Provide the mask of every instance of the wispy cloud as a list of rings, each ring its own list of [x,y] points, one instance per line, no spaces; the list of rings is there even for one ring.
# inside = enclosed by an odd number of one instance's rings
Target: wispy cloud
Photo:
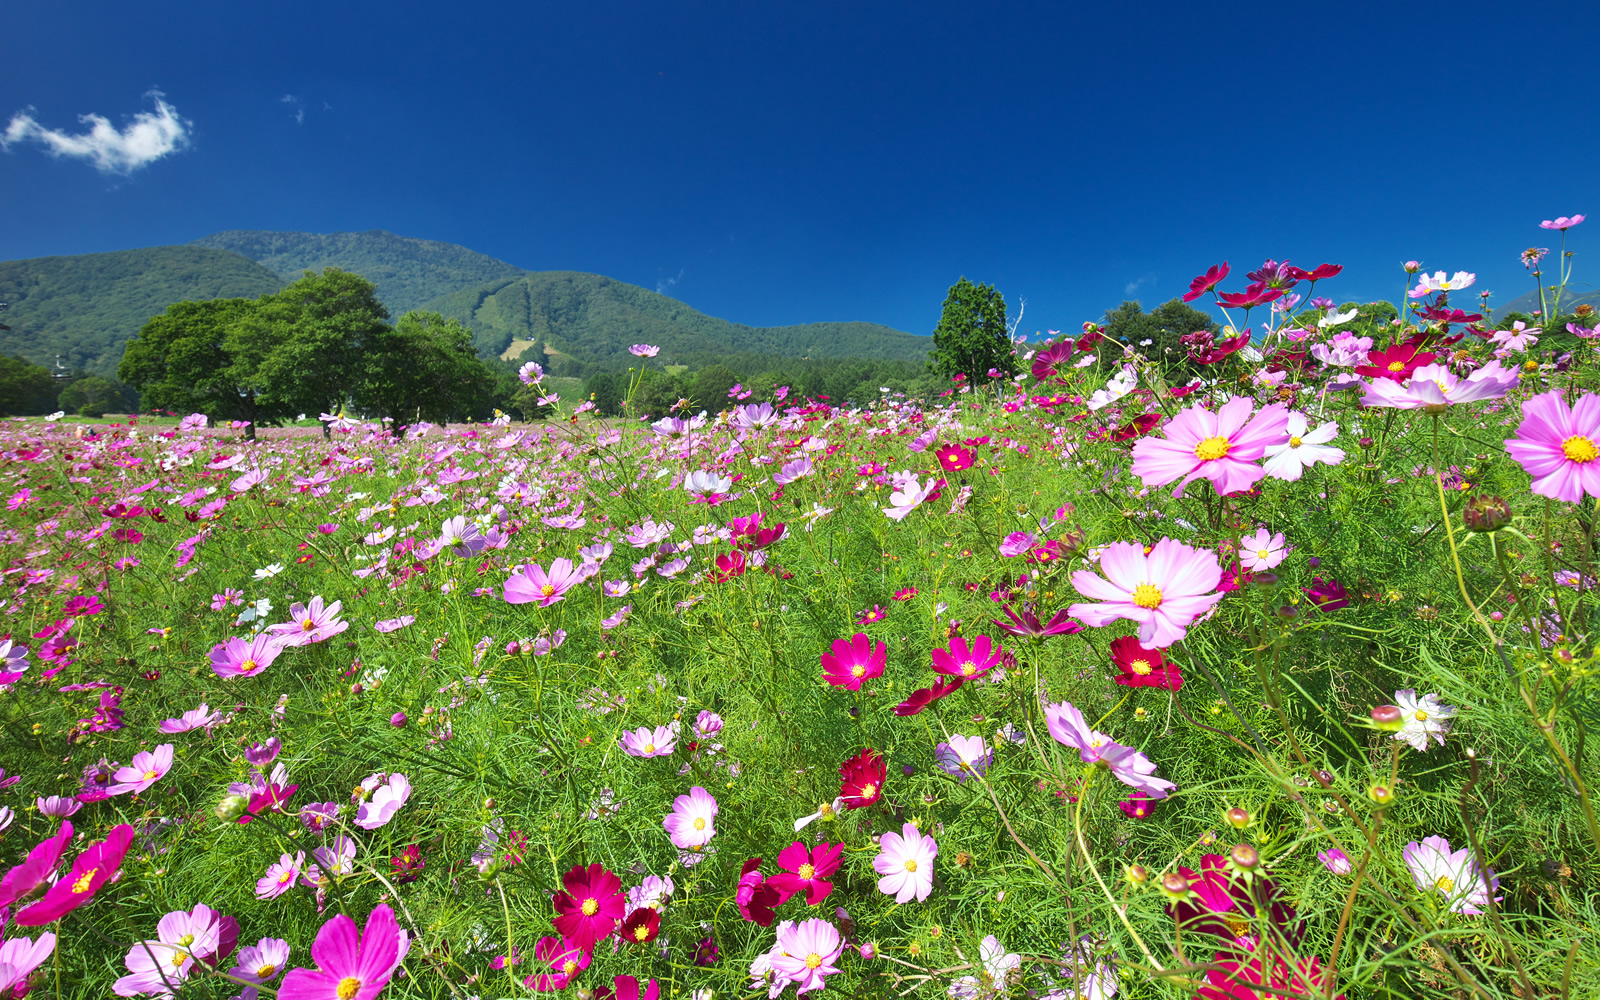
[[[280,99],[280,103],[291,105],[293,109],[293,117],[297,124],[303,124],[305,113],[303,105],[300,98],[291,94],[286,94]]]
[[[1135,295],[1141,287],[1153,283],[1157,280],[1157,276],[1151,272],[1125,284],[1124,294],[1128,296]]]
[[[685,270],[681,269],[675,277],[664,277],[658,280],[656,290],[657,294],[664,294],[681,280]]]
[[[51,156],[89,160],[102,173],[126,175],[185,147],[189,140],[194,125],[165,102],[162,92],[152,90],[144,96],[154,101],[155,111],[137,113],[125,127],[119,130],[105,117],[95,114],[80,115],[79,120],[89,126],[88,131],[76,134],[44,127],[33,116],[33,107],[15,114],[0,139],[0,148],[9,151],[13,145],[30,142],[39,143]]]

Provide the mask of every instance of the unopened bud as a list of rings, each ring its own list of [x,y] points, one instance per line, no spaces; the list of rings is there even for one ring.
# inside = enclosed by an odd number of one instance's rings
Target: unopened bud
[[[1287,621],[1296,618],[1298,614],[1298,610],[1293,605],[1283,605],[1278,608],[1276,612],[1277,616],[1282,619]]]
[[[1128,881],[1136,885],[1143,885],[1147,883],[1149,879],[1149,872],[1142,865],[1136,864],[1131,864],[1126,867],[1125,873]]]
[[[1475,532],[1494,532],[1504,527],[1511,522],[1512,512],[1508,503],[1500,496],[1479,495],[1468,499],[1463,511],[1463,518],[1468,529]]]
[[[1368,791],[1369,798],[1379,806],[1387,806],[1393,803],[1394,797],[1394,791],[1389,785],[1379,783],[1372,786]]]
[[[1161,880],[1160,887],[1163,893],[1173,899],[1181,899],[1186,897],[1191,893],[1190,881],[1181,874],[1175,872],[1164,875]]]
[[[877,957],[877,946],[875,942],[867,942],[859,945],[859,952],[862,959],[871,961]]]
[[[1229,851],[1229,859],[1233,866],[1242,871],[1253,871],[1260,866],[1260,854],[1253,846],[1246,844],[1237,844]]]
[[[1250,824],[1251,818],[1250,812],[1240,807],[1234,807],[1227,810],[1225,817],[1226,821],[1236,829],[1242,829]]]
[[[243,816],[249,804],[249,798],[241,794],[234,793],[223,797],[214,810],[215,814],[219,820],[226,822],[232,822]]]
[[[1371,720],[1377,728],[1393,731],[1399,730],[1403,725],[1403,714],[1397,706],[1389,705],[1380,705],[1373,708],[1370,713]]]
[[[1266,588],[1270,588],[1275,586],[1279,583],[1279,578],[1277,574],[1269,571],[1263,571],[1255,574],[1253,582],[1257,587]]]
[[[1334,781],[1334,776],[1331,772],[1324,770],[1318,770],[1314,772],[1314,777],[1323,788],[1330,787]]]

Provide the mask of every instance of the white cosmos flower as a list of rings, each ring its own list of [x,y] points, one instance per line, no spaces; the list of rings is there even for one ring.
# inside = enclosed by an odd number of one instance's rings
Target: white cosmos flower
[[[255,580],[262,581],[269,579],[281,573],[284,569],[283,564],[274,563],[262,568],[255,570],[253,575]]]
[[[1435,692],[1418,698],[1414,689],[1405,689],[1395,692],[1396,704],[1402,712],[1402,728],[1393,735],[1394,739],[1405,742],[1421,753],[1427,750],[1430,736],[1442,747],[1445,735],[1450,729],[1452,719],[1459,713],[1456,707],[1443,705]]]
[[[1491,869],[1487,874],[1487,880],[1467,847],[1452,852],[1448,841],[1438,836],[1430,836],[1419,842],[1411,842],[1403,849],[1403,857],[1419,889],[1425,892],[1437,892],[1444,898],[1449,911],[1470,915],[1481,914],[1490,901],[1491,892],[1499,888],[1500,882]]]
[[[1352,309],[1346,312],[1332,312],[1322,317],[1318,322],[1319,328],[1327,328],[1337,326],[1349,322],[1357,317],[1358,310]]]
[[[1265,450],[1264,470],[1272,477],[1289,481],[1298,481],[1305,468],[1318,462],[1336,466],[1345,459],[1344,450],[1328,445],[1338,434],[1338,423],[1329,420],[1308,433],[1309,420],[1302,412],[1290,411],[1287,426],[1288,439],[1282,443],[1268,446]]]

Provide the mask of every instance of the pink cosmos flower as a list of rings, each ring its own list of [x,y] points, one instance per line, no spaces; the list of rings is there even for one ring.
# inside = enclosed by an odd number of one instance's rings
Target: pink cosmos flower
[[[646,758],[672,755],[675,748],[676,730],[669,725],[654,728],[642,727],[635,731],[625,731],[620,741],[621,749],[630,756]]]
[[[268,632],[277,636],[283,646],[301,646],[321,642],[347,630],[350,623],[338,619],[342,606],[342,601],[336,601],[325,607],[323,599],[320,595],[311,598],[309,604],[295,603],[290,608],[291,622],[269,625]]]
[[[899,521],[905,518],[923,503],[938,498],[942,481],[932,476],[926,484],[919,483],[915,476],[910,476],[904,485],[891,493],[889,507],[883,508],[884,513],[890,518]]]
[[[1257,463],[1264,455],[1266,447],[1280,443],[1286,435],[1288,411],[1282,404],[1271,404],[1254,413],[1254,402],[1245,396],[1234,396],[1213,414],[1200,404],[1183,410],[1163,427],[1164,437],[1145,437],[1134,445],[1132,471],[1151,487],[1179,481],[1172,495],[1181,498],[1187,484],[1200,477],[1210,480],[1219,495],[1249,488],[1267,474]]]
[[[884,642],[873,643],[866,633],[856,633],[850,640],[838,639],[831,644],[832,654],[821,654],[820,661],[825,679],[832,685],[854,691],[859,690],[865,681],[883,675],[886,665],[887,646]]]
[[[1046,706],[1047,725],[1051,736],[1063,745],[1079,750],[1081,762],[1088,764],[1099,764],[1108,768],[1120,781],[1156,799],[1164,798],[1177,787],[1174,783],[1153,776],[1157,766],[1138,751],[1114,742],[1108,735],[1090,728],[1079,710],[1069,702]]]
[[[48,932],[40,935],[37,941],[27,937],[17,937],[0,944],[0,997],[19,997],[27,995],[31,975],[53,954],[57,936]]]
[[[283,644],[278,637],[264,633],[249,639],[231,638],[225,643],[219,644],[212,649],[210,656],[213,671],[220,677],[254,676],[271,664],[282,650]]]
[[[1430,836],[1419,842],[1411,842],[1401,852],[1419,890],[1436,893],[1443,897],[1448,910],[1468,915],[1479,915],[1490,905],[1493,891],[1499,889],[1500,881],[1493,871],[1481,870],[1470,848],[1462,848],[1452,852],[1448,841],[1438,836]]]
[[[221,720],[223,716],[222,712],[211,713],[206,703],[202,702],[198,708],[184,713],[179,718],[163,720],[158,726],[161,732],[169,734],[176,734],[199,728],[209,728]]]
[[[1332,848],[1318,852],[1318,858],[1329,871],[1337,875],[1350,875],[1353,870],[1353,865],[1349,857],[1341,850],[1337,848]]]
[[[563,557],[552,560],[549,574],[538,563],[521,566],[504,585],[503,596],[506,602],[512,604],[536,603],[541,607],[547,607],[561,601],[570,589],[583,581],[584,575],[574,568],[572,561]]]
[[[145,791],[170,770],[173,762],[174,744],[164,744],[157,747],[154,752],[142,752],[135,754],[129,765],[117,770],[113,776],[116,783],[110,787],[109,792],[112,796],[132,792],[136,793]]]
[[[526,987],[537,992],[547,992],[565,989],[574,977],[589,966],[591,959],[589,952],[564,939],[545,936],[536,941],[534,958],[536,962],[547,964],[551,971],[547,973],[536,973],[523,980]]]
[[[1507,451],[1533,479],[1530,489],[1539,495],[1568,502],[1579,502],[1585,494],[1600,497],[1600,419],[1600,396],[1585,394],[1569,409],[1560,390],[1534,395],[1523,404],[1523,419],[1514,438],[1506,442]]]
[[[359,804],[354,824],[365,830],[375,830],[387,824],[408,799],[412,789],[408,778],[402,774],[396,773],[388,776],[387,782],[376,788],[368,799]]]
[[[369,914],[364,931],[358,932],[355,922],[349,916],[337,915],[323,925],[311,947],[312,956],[319,968],[315,970],[301,968],[288,971],[277,994],[279,1000],[375,1000],[387,985],[410,947],[410,936],[399,927],[389,906],[381,903]]]
[[[655,357],[659,352],[659,347],[651,345],[640,344],[636,344],[629,347],[629,352],[635,356],[643,358]]]
[[[1188,625],[1211,610],[1224,595],[1215,591],[1223,572],[1214,552],[1199,550],[1169,538],[1160,539],[1147,554],[1136,542],[1114,542],[1107,546],[1098,560],[1105,578],[1085,569],[1073,572],[1072,585],[1081,593],[1099,601],[1070,605],[1069,614],[1096,628],[1124,618],[1139,622],[1139,642],[1148,647],[1168,647],[1185,636]]]
[[[0,880],[0,908],[4,908],[47,887],[74,833],[73,825],[68,821],[64,821],[57,833],[34,847],[23,862],[11,868]]]
[[[94,842],[75,858],[70,872],[55,883],[40,900],[16,913],[13,919],[19,926],[39,926],[53,922],[91,901],[99,889],[117,874],[133,839],[135,829],[129,824],[120,824],[113,829],[104,841]],[[70,824],[63,823],[63,830],[70,832]]]
[[[46,797],[37,797],[36,806],[41,814],[53,818],[67,818],[73,815],[82,808],[82,803],[71,797],[53,796]],[[5,904],[0,901],[0,907]]]
[[[935,758],[938,767],[960,783],[964,783],[976,775],[984,774],[993,758],[993,752],[982,737],[974,736],[952,735],[948,742],[940,742],[935,748]]]
[[[1516,385],[1519,379],[1518,372],[1504,369],[1496,358],[1464,379],[1455,375],[1446,364],[1429,364],[1418,367],[1404,384],[1388,379],[1379,378],[1364,384],[1363,405],[1370,407],[1390,407],[1404,409],[1421,409],[1427,413],[1442,413],[1452,404],[1499,398]]]
[[[415,622],[414,616],[405,615],[396,618],[378,621],[374,625],[374,629],[380,633],[388,634],[408,626]]]
[[[879,839],[880,852],[873,862],[874,868],[882,877],[878,882],[878,890],[887,895],[895,895],[897,903],[904,903],[914,897],[920,902],[925,901],[932,888],[934,860],[938,852],[937,844],[931,836],[922,834],[914,824],[905,823],[901,833],[885,832]]]
[[[829,922],[816,918],[810,918],[796,925],[786,923],[777,934],[777,952],[771,959],[772,968],[778,977],[796,983],[796,995],[824,987],[824,977],[843,971],[835,966],[843,951],[844,943],[837,929]]]
[[[1240,557],[1245,568],[1250,571],[1269,570],[1281,564],[1287,554],[1285,535],[1281,531],[1273,535],[1264,528],[1260,528],[1256,533],[1243,539]]]
[[[951,638],[946,648],[932,650],[930,654],[933,671],[967,680],[982,676],[1001,661],[1003,650],[987,636],[980,635],[970,644],[962,637]]]
[[[279,861],[268,868],[264,876],[257,881],[255,892],[258,899],[267,900],[277,898],[292,888],[301,874],[305,860],[305,852],[301,851],[292,857],[286,853],[282,854]]]
[[[674,801],[673,808],[662,823],[673,844],[683,850],[699,850],[709,843],[716,833],[714,821],[718,811],[718,804],[715,798],[701,786],[694,786],[688,795],[678,795]]]
[[[240,951],[234,967],[227,973],[234,978],[258,984],[269,983],[286,968],[290,950],[288,942],[282,939],[262,938],[256,944],[244,947]],[[259,992],[252,986],[242,989],[239,1000],[255,1000]]]
[[[1580,214],[1572,217],[1559,217],[1554,220],[1544,220],[1539,224],[1541,228],[1564,231],[1585,221],[1586,215]]]

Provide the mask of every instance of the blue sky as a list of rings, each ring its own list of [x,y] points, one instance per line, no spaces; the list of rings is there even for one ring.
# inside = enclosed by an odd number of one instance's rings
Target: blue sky
[[[1345,275],[1317,289],[1339,300],[1399,297],[1407,257],[1436,269],[1474,271],[1502,305],[1532,287],[1517,255],[1527,245],[1556,246],[1538,220],[1588,212],[1595,220],[1569,233],[1580,277],[1600,281],[1588,244],[1600,238],[1600,81],[1571,40],[1595,38],[1600,5],[1177,4],[780,2],[622,3],[19,4],[8,10],[0,105],[13,137],[0,157],[0,260],[185,242],[221,229],[374,230],[454,242],[528,268],[586,270],[666,292],[709,314],[756,325],[859,319],[929,333],[947,288],[962,274],[1027,302],[1023,330],[1072,329],[1129,297],[1153,306],[1184,291],[1191,276],[1226,258],[1240,276],[1266,258],[1346,264]],[[94,113],[118,136],[144,113],[143,143],[74,143]],[[81,147],[82,155],[50,156],[51,142]],[[181,146],[153,157],[181,130]]]

